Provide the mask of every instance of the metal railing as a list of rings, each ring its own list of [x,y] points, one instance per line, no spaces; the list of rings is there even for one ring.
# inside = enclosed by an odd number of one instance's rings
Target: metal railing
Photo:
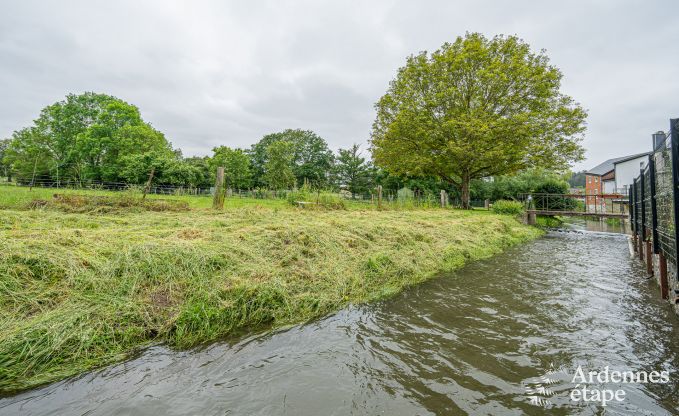
[[[568,213],[572,215],[580,214],[605,216],[609,214],[619,215],[628,213],[628,200],[626,195],[614,193],[610,194],[566,194],[544,193],[532,193],[528,194],[521,194],[520,199],[524,202],[526,209],[541,212],[555,212]]]

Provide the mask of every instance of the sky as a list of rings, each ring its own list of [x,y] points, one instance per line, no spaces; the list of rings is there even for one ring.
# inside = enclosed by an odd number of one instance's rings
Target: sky
[[[208,155],[214,146],[248,147],[266,134],[289,128],[311,129],[325,139],[334,150],[359,142],[365,150],[375,115],[374,105],[410,54],[435,50],[467,32],[480,32],[490,37],[497,34],[517,35],[537,50],[544,49],[554,65],[563,71],[562,90],[589,111],[588,128],[583,145],[588,159],[573,166],[575,170],[590,168],[607,159],[650,150],[652,132],[668,129],[670,118],[679,116],[679,27],[671,18],[677,13],[674,1],[285,1],[170,1],[57,1],[1,1],[0,12],[0,137],[9,137],[13,131],[30,125],[43,107],[62,99],[69,93],[92,91],[114,95],[139,107],[143,118],[164,134],[185,156]]]

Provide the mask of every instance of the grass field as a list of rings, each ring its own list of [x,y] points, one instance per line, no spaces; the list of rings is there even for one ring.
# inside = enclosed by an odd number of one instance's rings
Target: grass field
[[[151,343],[164,342],[178,348],[187,348],[238,332],[306,321],[329,313],[349,303],[366,302],[394,294],[441,271],[456,269],[468,261],[488,257],[511,245],[537,237],[541,232],[510,217],[485,212],[442,209],[381,211],[362,209],[327,211],[292,208],[283,201],[227,199],[225,211],[216,212],[206,208],[211,202],[209,198],[186,197],[191,210],[161,212],[128,210],[100,213],[75,213],[53,208],[27,209],[33,199],[49,199],[55,190],[0,187],[0,272],[0,391],[6,393],[60,379],[112,362],[123,360],[132,352]]]

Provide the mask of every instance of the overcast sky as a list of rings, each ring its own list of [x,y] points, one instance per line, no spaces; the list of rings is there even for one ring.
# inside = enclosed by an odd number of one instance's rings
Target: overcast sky
[[[677,3],[672,1],[396,1],[196,1],[2,1],[0,14],[0,137],[9,137],[14,130],[29,125],[43,107],[64,98],[65,94],[92,91],[114,95],[139,107],[144,119],[160,130],[187,155],[207,155],[214,146],[248,147],[263,135],[287,128],[311,129],[326,139],[332,149],[367,142],[374,115],[373,103],[384,93],[390,80],[409,54],[424,50],[430,51],[468,31],[496,34],[516,34],[537,49],[544,49],[564,75],[563,90],[590,111],[585,142],[588,160],[575,168],[588,168],[608,158],[645,151],[651,147],[651,132],[668,129],[669,117],[679,117],[679,26],[674,21]]]

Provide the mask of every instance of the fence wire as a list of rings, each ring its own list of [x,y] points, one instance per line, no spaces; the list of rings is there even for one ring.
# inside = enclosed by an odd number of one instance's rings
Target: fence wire
[[[674,205],[675,193],[679,191],[675,182],[673,168],[673,147],[679,145],[679,143],[673,143],[672,137],[669,133],[662,142],[656,144],[649,157],[649,163],[638,177],[634,179],[632,190],[633,194],[631,198],[633,205],[631,216],[634,233],[643,240],[652,239],[657,236],[654,246],[673,265],[677,266],[677,236],[675,226],[675,209]],[[653,215],[652,202],[655,202],[655,225]],[[654,164],[652,173],[650,163]]]

